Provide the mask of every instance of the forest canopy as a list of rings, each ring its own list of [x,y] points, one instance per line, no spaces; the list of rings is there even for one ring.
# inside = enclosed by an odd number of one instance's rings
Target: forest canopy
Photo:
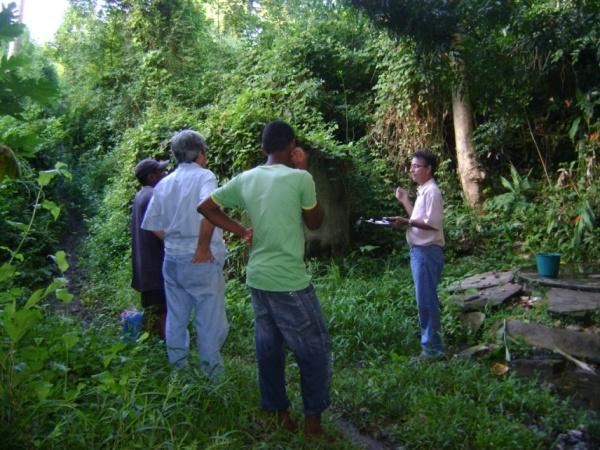
[[[312,173],[328,219],[320,233],[307,234],[311,271],[322,277],[322,288],[332,298],[347,292],[357,310],[372,291],[378,306],[363,318],[328,309],[334,331],[340,332],[340,359],[350,371],[354,351],[368,370],[361,376],[378,378],[369,359],[378,345],[411,345],[408,337],[391,336],[392,317],[414,314],[407,306],[384,306],[384,299],[408,291],[387,272],[398,261],[406,262],[406,241],[389,230],[355,225],[362,219],[402,214],[393,193],[396,185],[412,186],[408,171],[414,149],[430,148],[440,161],[436,179],[444,195],[446,255],[458,267],[476,257],[486,269],[507,265],[531,266],[537,251],[560,252],[564,263],[586,265],[600,261],[600,3],[596,0],[71,0],[63,22],[49,45],[31,43],[14,2],[0,7],[0,312],[9,353],[17,359],[20,343],[27,341],[24,360],[35,351],[30,332],[45,322],[38,306],[56,299],[69,303],[74,299],[66,275],[72,257],[77,259],[77,297],[100,316],[140,304],[131,286],[130,204],[139,186],[133,168],[142,158],[171,159],[170,142],[175,132],[188,128],[201,132],[209,141],[208,166],[222,183],[265,160],[259,144],[263,125],[278,118],[290,122],[310,156]],[[52,365],[54,375],[43,378],[30,366],[19,373],[13,366],[2,366],[3,381],[31,383],[29,402],[45,401],[54,390],[74,399],[86,388],[69,385],[68,371]],[[239,321],[251,322],[238,283],[243,278],[247,252],[242,242],[227,234],[229,254],[226,270]],[[62,350],[81,347],[81,354],[94,355],[91,336],[76,333],[77,341],[54,335]],[[372,318],[383,311],[389,316],[367,344],[348,334],[355,327],[368,335]],[[398,376],[408,382],[412,376],[394,350],[384,352]],[[449,314],[445,318],[449,340],[472,339]],[[422,442],[417,424],[410,423],[414,448],[440,448],[444,439]],[[61,432],[46,425],[33,442],[20,435],[15,438],[28,447],[49,445],[40,435]],[[340,382],[344,407],[352,404],[350,378]],[[114,393],[122,389],[102,371],[102,388]],[[109,368],[122,348],[111,347],[101,365]],[[18,420],[1,413],[2,425],[9,429]],[[18,406],[18,400],[2,387],[0,397]],[[54,327],[67,337],[71,325],[63,321]],[[549,445],[549,435],[532,442],[531,447]]]

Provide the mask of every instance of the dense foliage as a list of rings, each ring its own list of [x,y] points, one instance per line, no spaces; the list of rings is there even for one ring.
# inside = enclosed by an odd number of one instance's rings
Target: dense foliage
[[[430,14],[419,2],[401,2],[396,10],[381,9],[393,34],[378,30],[361,10],[323,1],[256,2],[225,0],[208,2],[112,1],[99,8],[91,1],[75,1],[56,40],[54,55],[64,68],[64,98],[68,112],[66,137],[84,196],[90,220],[89,273],[121,291],[129,276],[118,268],[128,266],[127,201],[137,187],[130,169],[142,156],[168,157],[168,139],[175,130],[192,126],[207,135],[211,146],[209,165],[222,180],[261,161],[258,136],[262,125],[276,116],[288,120],[297,128],[301,141],[317,157],[338,158],[351,209],[350,219],[396,213],[391,193],[394,182],[407,183],[404,170],[411,149],[425,145],[433,147],[446,162],[440,176],[449,209],[449,246],[458,252],[478,251],[471,242],[491,239],[490,249],[522,242],[527,253],[551,246],[573,259],[598,256],[596,241],[598,119],[597,40],[598,27],[593,2],[567,2],[559,8],[543,1],[484,7],[476,2],[431,2]],[[451,30],[462,30],[461,57],[468,66],[468,82],[477,126],[474,135],[477,151],[489,174],[486,205],[482,216],[463,208],[452,147],[449,87],[453,82]],[[361,229],[353,231],[354,244],[396,245],[383,235],[373,237]],[[514,175],[530,184],[531,191],[514,194]],[[450,21],[452,26],[444,28],[435,20]],[[556,26],[549,32],[546,25],[551,19]]]
[[[423,146],[433,147],[441,162],[436,178],[444,194],[447,261],[443,284],[480,270],[532,264],[532,255],[541,250],[560,251],[568,263],[596,263],[600,258],[600,204],[598,156],[600,149],[600,10],[597,0],[442,1],[227,0],[73,0],[53,43],[41,48],[30,43],[15,19],[14,4],[0,11],[0,402],[0,440],[3,448],[157,447],[246,448],[315,448],[296,436],[267,433],[257,408],[251,310],[241,279],[245,247],[229,237],[228,312],[233,329],[224,351],[228,376],[218,385],[209,385],[197,372],[170,373],[161,345],[144,335],[136,342],[121,341],[115,313],[140,302],[130,286],[129,208],[138,185],[132,169],[142,157],[169,158],[169,139],[175,131],[191,127],[208,136],[209,166],[222,181],[263,161],[258,134],[265,123],[278,117],[290,121],[314,162],[326,161],[344,192],[349,221],[401,213],[392,193],[395,185],[410,185],[406,171],[412,149]],[[581,425],[600,440],[598,422],[537,386],[511,377],[491,378],[485,365],[503,357],[494,353],[481,365],[453,359],[433,366],[415,361],[417,320],[403,238],[391,230],[352,226],[350,244],[335,261],[310,263],[334,342],[335,365],[334,409],[377,438],[410,448],[549,448],[558,434]],[[452,116],[452,91],[458,83],[467,86],[473,111],[475,149],[488,175],[481,210],[467,208],[458,179]],[[476,335],[465,329],[448,306],[443,315],[445,338],[451,349],[498,337],[490,325]],[[81,325],[77,317],[55,313],[73,300],[73,277],[81,288],[76,297],[95,319]],[[59,250],[72,233],[85,235],[78,250],[78,271],[67,277],[68,255]],[[554,321],[542,308],[525,312],[525,318],[546,323]],[[21,52],[9,56],[9,42],[21,35]],[[350,448],[343,438],[325,448]],[[335,414],[327,424],[329,430],[337,429]],[[290,361],[292,383],[299,377]]]
[[[226,377],[213,385],[192,366],[189,370],[172,372],[165,360],[164,344],[144,336],[134,342],[114,338],[120,333],[117,324],[83,327],[72,318],[51,316],[38,323],[35,332],[24,336],[2,369],[5,405],[1,418],[3,448],[76,448],[92,444],[113,449],[159,447],[346,449],[356,447],[336,431],[341,414],[351,419],[359,428],[392,445],[406,445],[412,448],[488,448],[529,449],[550,447],[560,432],[585,425],[591,434],[600,432],[592,419],[530,381],[523,381],[511,375],[502,378],[491,376],[486,366],[499,359],[496,354],[481,364],[458,358],[436,364],[410,359],[419,343],[412,335],[418,324],[410,286],[410,274],[403,257],[390,257],[388,268],[379,268],[380,278],[373,278],[372,261],[354,258],[351,264],[311,267],[332,335],[335,361],[334,394],[335,412],[324,416],[326,429],[335,437],[335,441],[304,441],[299,434],[269,431],[270,417],[259,411],[253,343],[253,313],[246,288],[236,280],[228,282],[227,313],[233,330],[224,348]],[[299,374],[295,362],[290,358],[287,365],[294,416],[300,417]],[[468,337],[455,320],[445,316],[448,342],[452,346]],[[453,269],[446,279],[482,268],[482,261],[474,260]]]

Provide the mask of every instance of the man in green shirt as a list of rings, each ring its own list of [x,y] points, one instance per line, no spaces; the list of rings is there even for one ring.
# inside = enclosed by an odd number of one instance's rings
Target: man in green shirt
[[[255,334],[262,408],[276,412],[280,424],[292,431],[295,427],[288,410],[290,404],[285,388],[285,347],[289,347],[295,355],[301,374],[301,387],[305,418],[304,434],[308,436],[322,434],[320,415],[329,405],[329,387],[331,379],[331,345],[319,302],[304,263],[304,224],[311,230],[319,228],[323,219],[323,213],[317,202],[314,181],[307,169],[308,157],[304,150],[297,146],[293,129],[286,122],[276,121],[265,126],[262,136],[262,147],[267,156],[266,164],[242,173],[217,190],[198,206],[198,211],[217,226],[240,236],[251,246],[246,281],[250,288],[255,315]],[[247,228],[226,215],[221,208],[242,207],[249,215],[252,228]]]

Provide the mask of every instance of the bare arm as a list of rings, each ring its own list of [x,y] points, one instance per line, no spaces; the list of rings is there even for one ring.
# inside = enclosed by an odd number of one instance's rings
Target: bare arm
[[[311,230],[316,230],[321,226],[324,218],[324,214],[322,209],[317,203],[312,209],[302,209],[302,216],[304,224]],[[295,168],[307,171],[309,163],[309,157],[307,152],[300,147],[296,147],[292,153],[292,162]]]
[[[246,243],[251,244],[252,240],[252,229],[245,227],[236,221],[232,219],[209,197],[197,206],[197,211],[200,213],[213,224],[218,227],[231,232],[237,235],[246,241]]]
[[[408,196],[408,192],[404,189],[397,187],[395,193],[395,195],[397,199],[403,206],[409,216],[412,214],[413,209],[413,205],[410,200]]]
[[[152,233],[162,240],[164,241],[166,234],[164,230],[155,230],[157,231],[152,231]]]
[[[418,220],[411,220],[407,218],[403,217],[390,217],[388,218],[393,228],[399,228],[403,225],[406,225],[426,230],[438,231],[438,229],[428,224]]]
[[[399,228],[404,225],[408,224],[409,220],[408,218],[397,216],[393,216],[395,217],[387,217],[387,219],[390,223],[393,228]]]
[[[202,220],[200,226],[198,241],[196,249],[192,259],[192,263],[203,263],[212,261],[214,258],[210,249],[210,244],[214,230],[214,225],[207,220]]]
[[[389,219],[393,227],[398,228],[403,225],[406,225],[426,230],[438,231],[438,229],[420,220],[411,220],[407,218],[401,217],[390,217]],[[412,203],[409,198],[406,190],[399,187],[398,186],[395,192],[395,196],[400,203],[401,203],[409,216],[412,215],[414,205]]]
[[[311,230],[315,230],[319,228],[323,222],[324,216],[323,209],[317,204],[314,208],[310,209],[302,209],[302,216],[304,224]]]
[[[422,221],[418,220],[410,220],[407,222],[409,226],[426,230],[438,231],[438,228],[436,228]]]

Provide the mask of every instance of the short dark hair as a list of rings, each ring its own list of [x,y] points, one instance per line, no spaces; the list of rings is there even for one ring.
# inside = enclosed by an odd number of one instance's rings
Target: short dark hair
[[[436,157],[430,149],[419,149],[414,152],[412,157],[421,159],[425,161],[427,165],[431,167],[431,175],[434,176],[437,166],[437,161]]]
[[[295,136],[294,131],[290,125],[280,120],[278,120],[267,124],[264,128],[262,134],[262,149],[268,154],[283,150],[293,141],[295,140]]]

